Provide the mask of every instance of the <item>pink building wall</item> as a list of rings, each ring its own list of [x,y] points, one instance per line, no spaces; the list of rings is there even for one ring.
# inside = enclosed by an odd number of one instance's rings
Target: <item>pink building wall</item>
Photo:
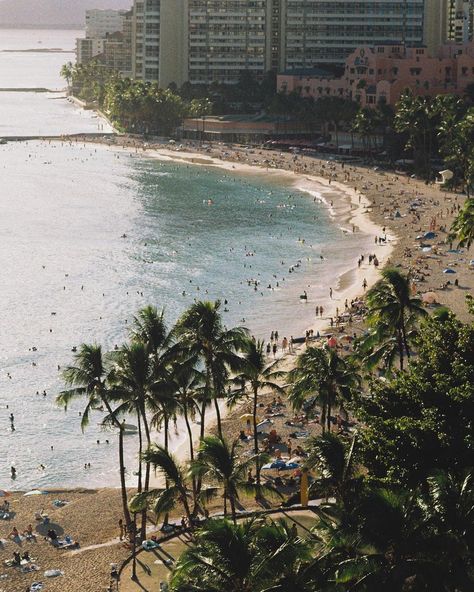
[[[463,94],[467,86],[474,81],[474,42],[466,44],[447,44],[440,49],[439,55],[435,57],[429,56],[426,48],[405,48],[401,45],[391,45],[371,47],[359,47],[346,60],[344,75],[340,78],[322,78],[309,75],[288,73],[277,76],[277,90],[289,93],[295,91],[304,97],[312,97],[316,99],[327,96],[336,96],[360,102],[363,107],[376,106],[381,100],[394,107],[405,89],[410,89],[415,95],[434,96],[441,94]]]

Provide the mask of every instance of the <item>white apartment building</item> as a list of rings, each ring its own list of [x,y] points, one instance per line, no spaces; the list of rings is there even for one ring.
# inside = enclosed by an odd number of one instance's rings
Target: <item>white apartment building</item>
[[[394,43],[405,43],[410,46],[426,43],[432,51],[445,41],[444,6],[448,0],[135,0],[133,11],[133,70],[135,78],[158,81],[163,88],[174,82],[179,86],[188,81],[193,84],[218,82],[231,83],[238,81],[241,72],[248,69],[261,79],[269,70],[278,71],[314,67],[320,64],[343,64],[347,56],[358,46]]]
[[[92,9],[86,11],[86,38],[105,38],[107,34],[111,34],[119,31],[122,32],[124,15],[125,15],[127,11],[119,10],[106,10]]]
[[[76,41],[76,64],[85,64],[90,61],[94,58],[104,53],[104,49],[105,39],[89,38],[77,38]]]

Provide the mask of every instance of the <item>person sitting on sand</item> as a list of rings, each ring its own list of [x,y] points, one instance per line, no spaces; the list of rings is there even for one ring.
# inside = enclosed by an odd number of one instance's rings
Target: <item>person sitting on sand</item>
[[[12,566],[13,565],[17,565],[18,567],[21,563],[21,556],[19,552],[17,551],[16,550],[13,554]]]
[[[23,534],[27,539],[31,539],[35,537],[34,536],[32,524],[29,524],[25,530]]]
[[[11,532],[9,533],[8,537],[12,539],[12,540],[19,539],[20,536],[19,533],[18,529],[15,527],[13,527]]]
[[[53,529],[49,529],[47,533],[47,539],[49,539],[50,540],[52,544],[57,544],[58,537],[57,532]]]

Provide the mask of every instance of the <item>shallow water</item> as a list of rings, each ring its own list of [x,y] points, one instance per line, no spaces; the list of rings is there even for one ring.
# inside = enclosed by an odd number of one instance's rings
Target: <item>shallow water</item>
[[[53,402],[62,385],[58,369],[72,360],[72,346],[97,341],[107,350],[124,341],[131,318],[138,308],[150,302],[164,308],[171,324],[195,298],[228,300],[224,317],[228,326],[243,323],[262,338],[276,328],[281,336],[300,335],[308,325],[313,307],[327,298],[328,286],[352,266],[361,249],[361,236],[344,235],[330,218],[327,208],[316,199],[324,190],[315,184],[312,195],[296,190],[285,177],[260,174],[244,176],[217,169],[165,162],[102,146],[34,141],[0,146],[0,488],[24,488],[118,485],[115,435],[100,430],[101,413],[95,413],[88,429],[81,434],[79,412],[85,403],[73,404],[66,413]],[[32,116],[33,107],[28,101],[17,104],[16,119],[20,126]],[[65,115],[59,102],[49,106],[59,123],[81,117],[72,109]],[[127,466],[132,483],[136,448],[133,437],[127,439]],[[299,295],[306,288],[312,304],[300,304]],[[10,465],[17,467],[17,481],[10,480]],[[15,415],[15,432],[10,429],[9,413]],[[288,269],[300,260],[300,266],[291,274]],[[183,433],[172,441],[175,448],[183,438]],[[248,280],[258,280],[258,289],[248,285]]]

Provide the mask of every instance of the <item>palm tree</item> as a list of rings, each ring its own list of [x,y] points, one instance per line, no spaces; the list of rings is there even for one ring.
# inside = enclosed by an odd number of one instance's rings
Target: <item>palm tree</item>
[[[285,391],[283,387],[276,383],[275,380],[284,376],[285,372],[277,371],[276,368],[278,361],[268,364],[266,361],[265,346],[264,342],[260,340],[257,342],[252,339],[248,339],[244,351],[242,366],[242,371],[232,380],[236,384],[241,386],[230,395],[233,401],[241,397],[250,395],[252,398],[252,408],[254,440],[254,454],[258,457],[259,451],[257,425],[257,420],[258,398],[260,391],[264,389],[269,389],[284,395]],[[258,485],[260,485],[260,466],[257,460],[256,471],[256,480]]]
[[[310,486],[310,492],[319,496],[323,495],[327,498],[334,495],[337,501],[346,506],[355,497],[354,490],[360,481],[355,472],[354,453],[356,437],[354,436],[349,446],[338,436],[328,432],[311,440],[308,447],[309,455],[305,463],[306,468],[316,470],[317,476]]]
[[[409,326],[416,318],[427,315],[420,299],[411,297],[410,292],[410,285],[408,277],[401,274],[397,269],[384,269],[381,273],[382,277],[368,293],[366,301],[368,308],[368,323],[376,327],[379,325],[387,327],[392,327],[396,334],[401,369],[403,369],[405,352],[408,359],[410,358],[409,338],[408,333]]]
[[[122,403],[115,412],[116,414],[135,413],[137,418],[139,445],[138,458],[139,462],[138,471],[138,493],[143,490],[142,473],[143,430],[146,434],[147,446],[150,441],[150,428],[146,411],[148,407],[155,378],[154,371],[154,359],[149,355],[145,343],[138,341],[123,345],[121,349],[113,354],[115,362],[109,376],[109,380],[112,386],[112,395],[114,399]],[[146,532],[146,510],[142,515],[142,538]],[[145,490],[149,485],[149,464],[145,476]]]
[[[201,439],[197,457],[191,466],[191,473],[199,478],[208,477],[212,481],[221,484],[223,488],[224,510],[224,516],[227,516],[227,500],[230,504],[232,519],[236,522],[236,503],[239,498],[239,491],[251,495],[260,494],[262,489],[275,495],[276,490],[268,485],[263,486],[250,483],[247,477],[249,469],[257,462],[263,463],[268,457],[263,454],[255,455],[242,462],[238,456],[238,440],[230,444],[225,440],[215,436],[208,436]]]
[[[190,525],[192,521],[192,513],[189,501],[192,493],[189,487],[186,468],[180,464],[171,453],[162,446],[152,445],[143,455],[144,460],[158,469],[165,478],[167,485],[164,489],[153,489],[138,493],[130,500],[130,511],[141,511],[145,504],[151,504],[152,509],[158,519],[163,515],[167,516],[177,505],[181,503]],[[199,502],[203,505],[217,494],[217,488],[205,488],[200,494]]]
[[[147,447],[151,446],[151,440],[149,424],[157,426],[164,424],[165,447],[168,448],[169,426],[169,418],[172,413],[172,395],[169,383],[169,365],[175,356],[175,349],[173,345],[173,333],[168,331],[164,316],[164,310],[159,311],[155,306],[149,305],[139,310],[133,320],[130,332],[132,342],[140,352],[140,356],[147,375],[142,408],[142,413]],[[147,491],[150,481],[150,465],[146,462],[144,487]],[[153,414],[150,422],[147,421],[146,410],[150,410]]]
[[[335,350],[327,347],[323,348],[310,347],[297,358],[296,367],[289,374],[289,380],[290,384],[289,399],[295,409],[300,409],[308,404],[319,402],[321,409],[321,425],[324,432],[331,429],[331,410],[337,404],[341,404],[351,399],[353,390],[360,382],[360,378],[352,362],[347,358],[339,357]],[[312,401],[307,401],[308,397],[313,397]]]
[[[273,589],[274,584],[289,578],[311,558],[311,544],[299,537],[295,538],[283,523],[265,522],[256,519],[237,524],[224,520],[209,520],[201,531],[197,533],[195,542],[185,550],[178,560],[171,577],[170,588],[172,592],[262,592]]]
[[[188,436],[189,452],[189,456],[191,463],[194,459],[194,438],[191,426],[190,420],[194,418],[199,405],[199,397],[201,393],[201,389],[204,379],[202,372],[196,369],[194,363],[194,359],[182,359],[178,358],[170,365],[169,384],[173,399],[184,419]],[[193,476],[193,494],[196,498],[197,490],[197,485],[196,480]]]
[[[123,511],[127,527],[131,525],[131,520],[127,502],[127,493],[125,479],[125,472],[123,442],[123,427],[111,405],[109,397],[110,391],[107,384],[107,377],[108,373],[106,363],[100,346],[95,344],[82,344],[74,357],[75,365],[67,367],[63,372],[64,383],[71,388],[60,393],[55,402],[66,409],[70,401],[80,398],[87,398],[87,404],[82,414],[81,427],[83,431],[89,423],[91,410],[101,405],[106,408],[111,422],[119,431],[119,463]]]
[[[384,369],[390,371],[393,367],[397,359],[401,365],[401,369],[403,369],[403,357],[400,357],[399,336],[396,326],[392,325],[387,319],[376,318],[376,324],[368,329],[367,333],[357,340],[354,345],[354,359],[360,360],[363,368],[370,371],[377,367],[382,363]],[[418,334],[417,327],[417,319],[415,315],[410,315],[407,320],[406,325],[406,335],[408,343],[412,343]]]
[[[204,436],[205,430],[205,412],[210,399],[214,400],[217,422],[218,435],[222,437],[221,417],[218,400],[224,393],[229,371],[237,369],[240,361],[237,351],[243,347],[248,331],[240,326],[229,330],[224,328],[220,311],[220,302],[199,301],[191,306],[180,318],[175,329],[176,335],[180,338],[182,346],[187,350],[189,354],[202,362],[205,376],[204,396],[201,408],[201,440]]]
[[[463,247],[470,248],[474,241],[474,198],[468,198],[464,204],[462,209],[454,221],[451,230],[459,242],[459,246]]]

